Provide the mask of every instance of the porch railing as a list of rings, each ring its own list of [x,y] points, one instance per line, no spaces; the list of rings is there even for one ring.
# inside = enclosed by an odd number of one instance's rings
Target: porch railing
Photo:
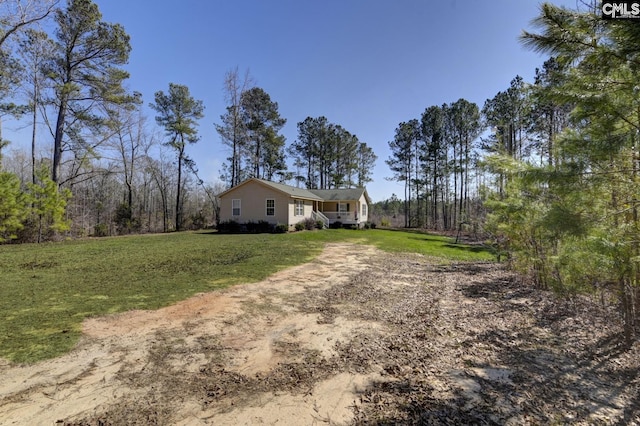
[[[312,216],[313,220],[318,221],[322,221],[324,225],[324,229],[329,227],[330,220],[321,212],[317,211],[312,211]]]
[[[353,212],[330,212],[324,211],[323,214],[332,222],[339,221],[345,223],[357,223],[357,215]]]

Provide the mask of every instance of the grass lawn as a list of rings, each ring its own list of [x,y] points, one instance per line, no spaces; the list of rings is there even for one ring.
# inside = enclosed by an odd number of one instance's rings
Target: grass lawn
[[[306,262],[318,254],[326,242],[346,241],[374,245],[386,251],[414,252],[443,258],[443,262],[463,260],[491,260],[494,256],[481,248],[454,244],[447,238],[418,233],[382,230],[327,230],[286,234],[228,235],[202,232],[118,237],[33,245],[0,245],[0,357],[16,362],[30,363],[60,355],[68,351],[76,344],[81,333],[81,324],[84,318],[136,309],[155,309],[187,298],[197,293],[226,287],[234,284],[259,281],[281,269]]]

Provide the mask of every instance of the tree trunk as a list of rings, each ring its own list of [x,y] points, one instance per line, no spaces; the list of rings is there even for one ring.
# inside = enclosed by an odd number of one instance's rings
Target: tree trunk
[[[433,170],[432,196],[433,208],[433,223],[434,229],[438,230],[438,175],[437,154],[434,155]]]
[[[406,229],[409,225],[409,214],[408,199],[407,195],[408,185],[408,180],[405,174],[404,198],[404,225]]]
[[[464,156],[464,147],[463,138],[461,135],[460,142],[460,157],[459,161],[460,173],[460,198],[458,208],[458,220],[455,224],[459,231],[459,225],[463,222],[463,206],[464,202],[465,180],[464,178],[466,165],[463,160]]]
[[[62,98],[59,106],[54,139],[53,161],[52,168],[52,181],[59,185],[61,170],[62,142],[64,134],[64,123],[66,114],[67,102],[66,98]]]
[[[32,127],[31,154],[32,172],[32,182],[35,186],[36,182],[36,159],[35,155],[36,139],[37,104],[38,96],[37,83],[34,87],[33,107],[32,122],[33,120]]]
[[[176,202],[175,225],[175,230],[180,232],[181,228],[182,218],[181,199],[182,177],[182,165],[184,157],[184,141],[181,147],[180,147],[178,159],[178,170],[177,183]]]
[[[553,167],[553,143],[555,131],[555,112],[552,106],[550,114],[550,124],[548,144],[547,148],[548,150],[548,165]]]
[[[234,113],[233,136],[232,146],[231,183],[231,187],[235,186],[239,183],[238,180],[238,142],[237,127],[238,125],[237,114],[234,107]]]
[[[260,174],[260,162],[261,162],[260,158],[261,148],[260,138],[258,135],[256,138],[255,163],[254,166],[254,177],[261,179],[262,177]]]
[[[464,180],[465,184],[464,189],[464,209],[465,215],[468,219],[469,215],[469,167],[470,160],[469,157],[469,143],[468,139],[465,139],[465,151]]]
[[[621,278],[619,283],[620,299],[621,297],[622,314],[624,322],[624,332],[625,342],[628,346],[633,343],[634,337],[633,305],[633,301],[631,295],[631,285],[625,278]]]
[[[637,318],[637,311],[640,306],[640,292],[637,290],[640,283],[640,269],[636,262],[632,262],[632,273],[630,291],[630,305],[631,320],[630,329],[631,337],[635,339],[635,334]],[[638,236],[640,229],[638,206],[638,201],[634,194],[632,201],[632,216],[634,236],[632,244],[633,254],[636,259],[640,254],[640,245],[638,241]],[[631,157],[632,159],[632,184],[634,189],[638,187],[638,170],[640,167],[640,155],[637,150],[640,149],[640,142],[636,136],[634,139],[634,144]],[[640,108],[638,108],[637,117],[640,118]],[[632,342],[628,341],[629,345]]]
[[[455,229],[456,223],[457,223],[458,197],[457,190],[458,192],[458,173],[456,169],[457,155],[457,144],[454,138],[453,145],[453,175],[454,179],[453,186],[454,190],[453,197],[453,204],[452,215],[450,225],[451,229]]]

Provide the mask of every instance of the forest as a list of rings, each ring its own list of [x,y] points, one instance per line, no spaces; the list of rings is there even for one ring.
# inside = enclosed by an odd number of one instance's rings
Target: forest
[[[421,117],[398,124],[394,140],[390,144],[393,154],[387,161],[397,180],[405,183],[405,192],[402,201],[397,196],[376,205],[378,215],[404,217],[404,226],[449,230],[464,228],[473,233],[479,233],[496,251],[497,255],[541,289],[551,289],[568,298],[586,293],[600,297],[603,304],[617,303],[624,321],[626,342],[632,342],[637,337],[640,305],[640,219],[639,215],[640,149],[640,101],[638,85],[640,70],[640,27],[630,19],[604,20],[595,1],[572,10],[544,3],[533,23],[535,30],[521,34],[523,47],[549,55],[530,84],[517,75],[507,88],[486,101],[481,108],[462,99],[447,105],[427,107]]]
[[[279,114],[278,105],[264,89],[257,87],[248,72],[241,76],[237,68],[227,71],[223,83],[226,109],[213,128],[229,151],[218,183],[204,182],[200,177],[196,161],[188,156],[188,146],[200,140],[199,121],[206,106],[184,85],[170,82],[167,90],[157,90],[151,103],[138,92],[125,89],[129,74],[124,69],[131,51],[131,40],[122,25],[103,22],[97,5],[89,0],[68,1],[64,8],[58,0],[32,2],[4,0],[0,2],[0,61],[0,117],[12,117],[31,129],[31,150],[12,149],[8,140],[1,139],[0,150],[0,242],[39,242],[66,236],[75,237],[173,231],[214,226],[218,220],[216,194],[246,179],[254,177],[323,189],[341,186],[364,185],[372,180],[371,170],[377,158],[370,147],[340,125],[329,122],[325,117],[310,117],[298,124],[300,138],[288,147],[280,131],[287,120]],[[142,113],[146,103],[154,113],[154,124]],[[296,172],[288,171],[288,154],[293,162]],[[44,154],[38,148],[44,144],[50,147]],[[54,28],[49,34],[40,29],[46,27]]]
[[[639,324],[640,234],[639,200],[640,160],[640,101],[638,85],[640,69],[640,26],[628,19],[604,20],[596,2],[584,3],[571,10],[545,2],[532,22],[534,29],[519,36],[523,47],[547,56],[530,83],[518,76],[481,106],[464,99],[441,105],[427,105],[421,116],[399,123],[389,144],[392,155],[386,160],[392,179],[404,183],[404,193],[376,203],[371,210],[381,225],[468,233],[492,246],[498,256],[541,289],[552,289],[569,298],[582,293],[597,294],[605,304],[613,294],[624,320],[627,342],[635,339]],[[103,22],[97,6],[90,0],[72,0],[62,9],[56,0],[33,2],[4,0],[0,26],[0,117],[14,116],[31,126],[32,151],[8,150],[9,142],[0,138],[0,240],[4,242],[39,242],[63,236],[78,237],[195,229],[216,225],[216,194],[252,176],[314,188],[332,188],[368,184],[377,156],[368,145],[346,129],[323,116],[310,117],[297,124],[298,136],[289,146],[280,132],[287,119],[279,114],[278,103],[247,74],[231,69],[223,81],[227,108],[214,127],[229,152],[221,172],[222,185],[202,182],[195,161],[187,155],[187,146],[199,140],[198,121],[205,107],[185,86],[174,83],[156,92],[152,102],[124,89],[128,73],[123,69],[131,50],[130,38],[122,26]],[[145,101],[156,114],[154,128],[141,113]],[[38,155],[36,142],[50,140],[50,153]],[[53,32],[42,32],[37,24],[49,20]],[[49,131],[40,135],[38,123],[45,123]]]

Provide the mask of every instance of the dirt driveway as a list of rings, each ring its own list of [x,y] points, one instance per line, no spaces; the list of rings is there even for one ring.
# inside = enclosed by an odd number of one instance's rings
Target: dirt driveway
[[[392,255],[367,246],[331,243],[315,261],[277,273],[262,282],[197,296],[158,311],[137,311],[85,321],[83,339],[74,351],[63,357],[30,366],[0,365],[0,425],[128,425],[383,424],[535,424],[558,423],[581,424],[640,424],[640,344],[627,349],[620,343],[617,319],[606,309],[585,299],[564,303],[518,283],[495,264],[466,264],[442,265],[419,255]]]

